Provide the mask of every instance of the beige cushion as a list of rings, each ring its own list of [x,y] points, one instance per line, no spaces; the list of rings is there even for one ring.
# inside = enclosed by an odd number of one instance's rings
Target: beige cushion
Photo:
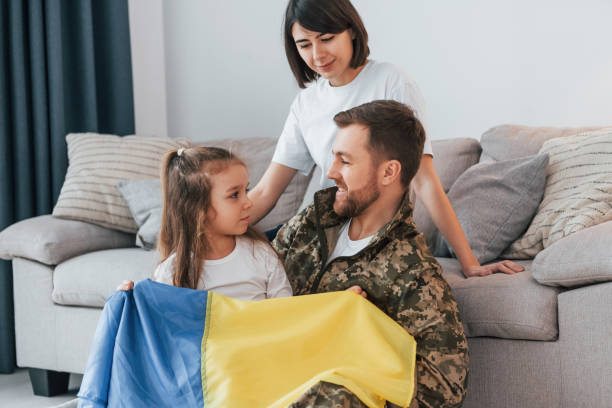
[[[433,163],[443,188],[447,193],[458,177],[467,169],[478,162],[480,156],[481,150],[480,144],[477,140],[468,138],[456,138],[458,139],[438,140],[432,141],[432,147],[434,155]],[[425,235],[428,244],[434,253],[438,256],[437,245],[439,239],[438,235],[439,233],[430,215],[424,205],[420,200],[413,197],[414,207],[414,221],[419,231]]]
[[[531,276],[531,261],[522,261],[518,262],[527,270],[513,275],[495,274],[484,277],[465,278],[461,271],[460,263],[455,259],[445,258],[437,258],[443,269],[443,275],[451,287],[459,308],[466,336],[471,337],[496,337],[510,339],[539,340],[554,340],[558,337],[557,316],[557,296],[561,289],[540,285]]]
[[[612,220],[598,225],[585,229],[560,240],[538,254],[533,261],[533,277],[539,282],[546,285],[569,287],[579,286],[606,281],[612,281]]]
[[[583,132],[603,128],[601,127],[564,128],[550,127],[538,127],[515,125],[500,125],[487,130],[481,137],[482,154],[481,161],[486,161],[493,160],[497,161],[514,159],[537,154],[545,141],[555,138],[572,136]]]
[[[52,298],[55,303],[64,305],[75,306],[103,307],[106,300],[111,293],[115,291],[118,285],[125,280],[139,281],[150,277],[158,263],[158,251],[148,251],[138,248],[125,248],[92,252],[67,260],[56,267],[53,273],[53,287]]]
[[[524,259],[533,258],[538,252],[564,237],[583,229],[612,219],[612,127],[569,137],[552,139],[544,143],[540,152],[549,154],[549,161],[547,171],[548,176],[543,198],[533,220],[524,235],[512,244],[502,256],[513,259]]]
[[[181,146],[185,143],[166,138],[105,135],[90,133],[76,133],[67,135],[69,167],[57,202],[52,214],[58,217],[89,222],[109,228],[132,233],[136,232],[138,228],[124,199],[115,186],[118,181],[124,179],[143,179],[159,177],[162,156],[168,151]]]
[[[221,147],[231,151],[243,160],[248,167],[250,187],[254,187],[260,179],[270,164],[276,144],[276,139],[270,138],[249,138],[237,140],[216,140],[197,143],[206,146],[212,146]],[[286,222],[297,213],[310,180],[310,176],[305,176],[298,172],[278,200],[274,208],[262,219],[254,226],[261,231],[266,231]]]
[[[134,236],[129,234],[80,221],[59,219],[50,215],[43,215],[21,221],[8,227],[0,233],[0,258],[11,259],[15,257],[28,259],[49,265],[56,265],[68,259],[84,253],[103,249],[129,247],[133,246]]]

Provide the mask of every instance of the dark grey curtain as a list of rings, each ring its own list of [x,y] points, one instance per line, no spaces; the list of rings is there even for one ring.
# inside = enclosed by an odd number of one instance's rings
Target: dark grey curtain
[[[22,219],[51,212],[62,185],[67,166],[66,133],[88,131],[123,135],[133,133],[134,121],[127,0],[0,0],[0,229]],[[0,372],[11,372],[15,365],[12,287],[12,274],[9,262],[0,261]]]

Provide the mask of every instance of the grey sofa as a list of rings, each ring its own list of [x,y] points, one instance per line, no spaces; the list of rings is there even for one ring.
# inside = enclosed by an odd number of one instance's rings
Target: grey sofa
[[[459,305],[470,348],[470,378],[465,407],[607,407],[612,403],[612,221],[562,239],[537,255],[536,259],[519,261],[527,270],[517,275],[497,274],[480,278],[465,279],[455,258],[437,257]],[[20,367],[36,368],[35,372],[47,375],[52,372],[83,373],[90,344],[105,299],[123,279],[137,280],[148,278],[157,261],[157,253],[133,247],[134,236],[81,222],[56,219],[50,216],[41,216],[12,226],[0,234],[0,255],[13,261],[17,362]],[[481,160],[498,160],[535,154],[546,139],[578,133],[579,129],[533,128],[501,125],[486,132],[479,143],[476,139],[452,139],[433,142],[434,164],[447,192],[459,175]],[[271,214],[267,227],[287,217],[288,207],[293,212],[307,204],[318,183],[318,174],[314,174],[308,186],[306,177],[297,181],[289,199],[284,201],[283,215]],[[415,205],[415,221],[439,254],[437,230],[419,201]],[[249,157],[254,182],[272,155],[274,140],[258,143],[257,155]]]

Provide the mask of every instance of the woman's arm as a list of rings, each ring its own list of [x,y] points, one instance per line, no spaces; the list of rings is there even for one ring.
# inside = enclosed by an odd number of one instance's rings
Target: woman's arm
[[[254,224],[263,218],[274,206],[280,196],[287,187],[298,170],[273,162],[272,162],[258,183],[248,194],[248,198],[252,201],[253,205],[250,212],[251,224]]]
[[[523,267],[511,261],[504,261],[492,264],[481,266],[472,251],[456,215],[443,189],[433,165],[433,158],[429,155],[423,155],[419,169],[412,182],[416,195],[422,201],[437,227],[449,243],[461,264],[463,272],[466,277],[477,276],[485,276],[497,272],[501,272],[511,274],[523,271]]]

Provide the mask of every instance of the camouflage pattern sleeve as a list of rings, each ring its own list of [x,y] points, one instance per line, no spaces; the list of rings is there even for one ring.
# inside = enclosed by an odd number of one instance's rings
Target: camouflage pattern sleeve
[[[349,390],[343,386],[325,382],[319,382],[302,394],[298,399],[288,406],[288,408],[366,408],[367,406],[355,395]],[[407,408],[418,408],[418,403],[416,399],[413,399]],[[387,402],[385,406],[388,408],[402,408],[394,404]]]
[[[293,217],[281,227],[272,243],[272,245],[281,260],[285,263],[289,251],[300,226],[304,225],[306,217],[306,210],[304,210]]]
[[[388,314],[408,331],[417,340],[417,397],[419,407],[460,407],[465,397],[467,386],[469,360],[467,342],[459,316],[458,309],[450,288],[439,272],[441,267],[435,262],[415,263],[396,280],[392,288]]]
[[[367,408],[367,406],[357,397],[347,389],[342,386],[326,382],[319,382],[306,391],[294,402],[288,408],[361,408]]]

